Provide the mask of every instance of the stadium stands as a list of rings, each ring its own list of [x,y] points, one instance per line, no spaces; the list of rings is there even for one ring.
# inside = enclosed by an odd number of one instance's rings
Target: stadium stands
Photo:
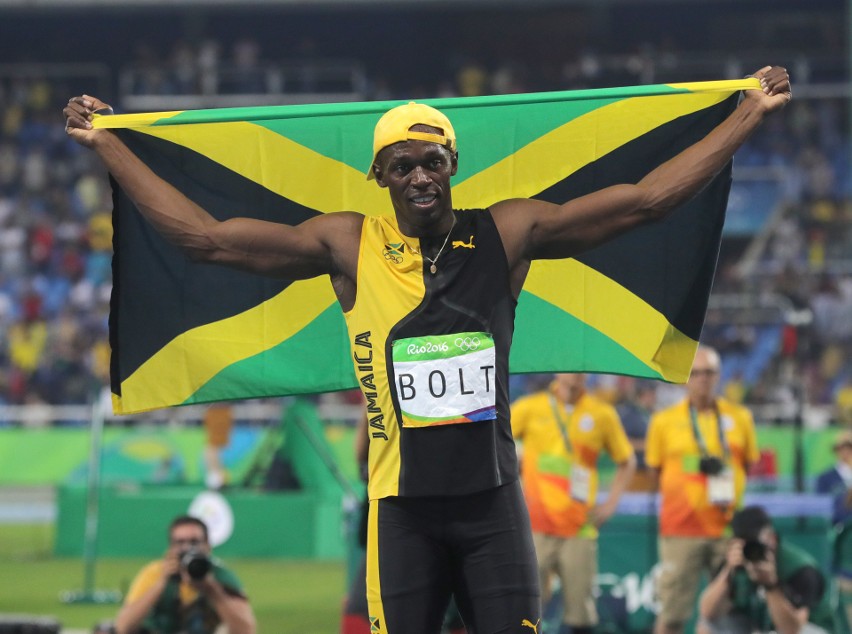
[[[10,14],[10,26],[38,25],[40,36],[23,38],[18,31],[0,47],[7,62],[0,73],[0,404],[82,404],[106,380],[108,367],[107,315],[110,292],[111,203],[104,173],[93,157],[65,139],[57,113],[68,94],[97,89],[125,110],[493,93],[716,78],[741,75],[764,61],[778,61],[792,68],[798,96],[786,114],[761,131],[737,157],[731,210],[714,298],[751,298],[748,310],[739,301],[723,301],[705,330],[705,339],[725,351],[726,381],[738,381],[743,398],[756,405],[770,403],[789,360],[807,380],[806,395],[815,404],[831,407],[852,371],[852,320],[839,317],[852,314],[852,181],[849,177],[848,105],[837,82],[848,75],[831,2],[824,2],[825,11],[801,12],[795,3],[775,3],[772,17],[761,13],[760,2],[742,3],[741,12],[716,12],[712,1],[688,9],[706,18],[705,33],[659,35],[690,3],[674,4],[670,12],[622,6],[620,11],[549,7],[524,15],[535,24],[519,27],[517,5],[494,3],[493,21],[519,40],[500,49],[474,9],[453,8],[447,36],[433,65],[411,64],[376,57],[374,43],[382,40],[393,50],[430,44],[422,34],[399,35],[401,24],[425,17],[413,9],[340,10],[324,20],[305,8],[275,15],[279,22],[250,6],[242,13],[210,9],[190,15],[172,11],[118,11],[109,16],[93,16],[87,25],[93,42],[110,47],[110,55],[81,50],[71,65],[50,38],[58,27],[57,17],[39,12]],[[738,52],[745,22],[761,17],[761,26]],[[749,344],[732,350],[729,334],[751,330]],[[585,31],[610,37],[610,50],[592,45]],[[552,47],[544,60],[526,32],[537,32],[541,45]],[[339,40],[343,31],[360,34],[343,46]],[[295,37],[284,44],[276,24]],[[644,36],[636,35],[635,23],[648,26]],[[786,49],[775,45],[784,33]]]

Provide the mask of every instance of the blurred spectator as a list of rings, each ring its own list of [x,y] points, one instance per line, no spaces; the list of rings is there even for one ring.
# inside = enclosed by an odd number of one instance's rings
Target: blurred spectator
[[[186,42],[178,41],[173,49],[170,64],[170,73],[175,91],[180,94],[195,94],[199,91],[196,60],[196,53]]]
[[[713,573],[723,560],[726,546],[726,531],[734,510],[742,504],[748,467],[760,459],[752,415],[747,409],[717,396],[721,366],[718,352],[706,346],[699,345],[687,385],[687,398],[666,409],[657,412],[652,416],[647,437],[646,462],[650,468],[657,470],[661,497],[659,528],[659,553],[661,572],[657,587],[661,605],[654,631],[658,634],[681,634],[692,616],[703,573]]]
[[[816,492],[825,495],[831,495],[834,499],[834,508],[832,520],[835,524],[841,524],[852,518],[852,465],[852,431],[842,431],[836,438],[832,447],[836,460],[834,465],[817,476],[816,485]]]
[[[199,88],[202,94],[216,94],[218,87],[218,75],[220,59],[220,46],[218,41],[212,38],[208,38],[203,41],[199,47],[197,55],[197,60],[199,76]]]
[[[42,409],[44,405],[86,403],[93,384],[104,382],[103,346],[107,339],[106,316],[111,286],[111,218],[109,214],[109,190],[103,186],[102,168],[71,145],[55,122],[44,114],[47,109],[53,109],[51,85],[42,79],[20,79],[8,84],[0,77],[0,328],[0,403],[37,405],[26,424],[42,424],[50,419],[49,411]]]
[[[22,402],[26,388],[11,399],[9,390],[29,383],[11,363],[5,330],[21,319],[28,293],[40,295],[43,320],[49,332],[62,307],[70,306],[87,338],[97,344],[97,350],[76,348],[74,363],[89,375],[105,365],[106,315],[110,292],[111,225],[109,195],[97,162],[66,139],[53,115],[57,84],[39,76],[25,77],[0,75],[0,352],[2,401]],[[848,292],[852,246],[851,180],[847,98],[800,99],[790,105],[785,116],[773,119],[738,153],[737,165],[776,173],[781,212],[753,237],[753,244],[765,241],[755,273],[733,286],[720,273],[713,291],[790,296],[797,311],[813,309],[814,324],[786,327],[784,341],[796,374],[808,379],[804,396],[812,403],[830,406],[843,396],[843,373],[852,371],[852,293]],[[450,50],[430,61],[431,74],[403,72],[387,64],[367,78],[366,96],[373,99],[398,99],[547,90],[700,79],[692,49],[701,45],[670,34],[651,43],[629,39],[599,51],[582,40],[574,47],[558,47],[545,62],[516,52],[516,47],[487,47],[491,37],[469,28],[470,62],[460,64],[457,51]],[[280,50],[281,25],[265,29],[247,28],[238,36],[202,20],[189,33],[167,29],[154,40],[128,36],[126,48],[107,61],[115,72],[128,63],[137,70],[128,91],[137,95],[154,94],[259,92],[266,86],[261,54]],[[323,90],[315,65],[335,43],[322,40],[326,20],[317,20],[317,31],[302,27],[286,48],[287,58],[305,66],[304,74],[284,90]],[[724,394],[742,393],[749,405],[771,399],[781,364],[776,353],[754,372],[725,376]],[[723,358],[739,353],[748,361],[756,341],[728,313],[719,320],[717,332],[745,336],[726,345],[715,337]],[[808,51],[796,50],[796,72],[826,77],[837,68],[808,59]],[[839,27],[833,41],[821,26],[825,41],[812,39],[813,48],[836,53],[829,43],[844,39]],[[352,44],[343,49],[353,63],[371,64]],[[742,69],[742,60],[732,55],[724,72],[731,77]],[[589,20],[576,12],[576,27],[582,30],[609,20]],[[37,381],[66,376],[48,368],[35,374]],[[60,397],[39,388],[42,398],[53,404]],[[42,355],[38,363],[47,366],[56,362],[52,355]],[[63,400],[81,392],[76,389],[61,389]],[[33,49],[43,49],[34,30]],[[52,62],[56,59],[29,54],[38,61]]]
[[[243,37],[234,43],[232,50],[232,70],[228,74],[227,85],[222,86],[223,91],[237,93],[255,94],[265,92],[263,70],[260,65],[260,44],[252,37]]]
[[[208,489],[215,490],[221,489],[228,481],[227,472],[222,461],[222,452],[230,443],[230,437],[233,424],[233,406],[229,403],[215,403],[208,406],[205,411],[203,421],[206,437],[206,443],[204,452],[205,474],[205,483]]]
[[[462,65],[457,74],[456,79],[457,87],[459,96],[466,97],[478,96],[485,94],[489,81],[487,72],[482,65],[472,60],[468,60]]]
[[[627,386],[616,405],[617,411],[628,439],[634,450],[636,458],[636,471],[629,485],[627,490],[647,492],[654,490],[653,478],[645,460],[646,436],[651,415],[656,406],[656,398],[657,386],[655,382],[647,380],[626,380]]]
[[[256,627],[253,611],[237,577],[213,556],[206,524],[195,517],[179,516],[171,522],[168,532],[169,544],[163,559],[152,562],[140,571],[133,581],[115,621],[116,634],[155,632],[159,634],[215,634],[224,623],[229,634],[254,634]]]
[[[734,403],[741,404],[745,401],[746,393],[746,386],[741,371],[736,371],[726,384],[724,388],[724,397],[728,400]]]
[[[560,579],[563,612],[560,632],[591,634],[599,622],[594,596],[594,585],[598,567],[598,531],[612,516],[635,471],[635,458],[615,408],[587,392],[585,373],[555,374],[548,389],[514,401],[511,408],[512,433],[520,443],[522,485],[529,512],[538,564],[543,603],[549,602],[552,590],[550,580],[554,575]],[[617,467],[606,501],[598,502],[598,464],[601,453],[606,453]]]
[[[696,634],[750,634],[776,632],[795,632],[799,634],[832,634],[843,631],[836,620],[832,586],[813,557],[803,550],[781,539],[773,527],[771,519],[762,508],[751,506],[738,511],[731,521],[733,537],[728,545],[724,563],[702,594],[699,603],[700,620]]]
[[[848,426],[852,426],[852,380],[847,376],[837,391],[834,402],[836,409],[838,421],[842,424]]]
[[[852,619],[852,431],[845,430],[837,434],[832,447],[836,461],[833,466],[818,475],[815,488],[817,493],[831,495],[833,499],[832,521],[835,529],[833,571],[838,583],[848,619]]]

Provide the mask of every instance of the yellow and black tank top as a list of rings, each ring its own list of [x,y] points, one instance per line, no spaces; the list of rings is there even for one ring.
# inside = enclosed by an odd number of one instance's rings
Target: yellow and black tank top
[[[402,236],[394,218],[365,217],[361,236],[355,304],[346,317],[355,372],[366,400],[370,436],[368,493],[372,500],[389,496],[464,495],[512,482],[518,477],[517,459],[509,421],[508,358],[512,340],[516,301],[510,290],[508,264],[499,233],[488,210],[455,210],[456,223],[437,262],[435,274],[421,253],[434,258],[446,236],[419,239]]]

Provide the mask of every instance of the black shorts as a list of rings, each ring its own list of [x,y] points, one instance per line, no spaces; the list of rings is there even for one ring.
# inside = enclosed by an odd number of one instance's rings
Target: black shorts
[[[516,482],[472,495],[439,497],[392,497],[371,501],[367,545],[367,594],[373,633],[381,634],[435,634],[439,632],[450,596],[454,595],[469,634],[537,634],[540,617],[540,596],[537,567],[529,520],[520,484]]]

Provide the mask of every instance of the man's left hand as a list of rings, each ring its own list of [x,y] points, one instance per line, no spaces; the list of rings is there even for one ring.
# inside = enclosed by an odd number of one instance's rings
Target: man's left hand
[[[599,528],[610,519],[615,512],[617,505],[606,502],[597,506],[596,506],[589,510],[589,521],[597,528]]]

